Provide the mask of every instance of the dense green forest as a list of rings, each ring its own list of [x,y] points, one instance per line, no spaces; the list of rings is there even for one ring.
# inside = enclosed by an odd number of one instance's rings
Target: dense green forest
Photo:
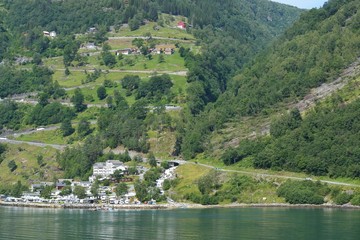
[[[12,68],[8,66],[0,66],[0,70],[1,74],[0,79],[0,99],[10,95],[38,90],[41,91],[41,90],[45,91],[46,89],[53,88],[53,84],[52,77],[53,72],[49,69],[45,67],[39,66],[35,66],[30,70],[19,70]]]
[[[359,99],[346,105],[341,99],[333,97],[328,106],[318,106],[302,118],[296,109],[278,119],[271,124],[271,137],[264,137],[254,141],[242,141],[239,147],[226,150],[222,157],[223,162],[228,165],[241,161],[245,158],[250,157],[253,161],[254,168],[270,168],[276,170],[284,170],[298,172],[304,172],[313,175],[326,175],[333,178],[341,177],[360,178],[358,141],[359,135],[359,119],[360,113],[359,111],[360,103]]]
[[[319,107],[308,113],[303,120],[292,115],[283,117],[273,124],[272,129],[272,139],[268,145],[260,151],[255,158],[254,163],[254,167],[265,168],[284,169],[292,171],[301,171],[315,175],[327,175],[331,177],[341,177],[360,178],[360,172],[359,161],[360,153],[358,147],[359,132],[360,100],[344,105],[343,101],[339,100],[329,107]],[[292,122],[292,124],[287,123]]]
[[[13,0],[2,0],[4,6],[8,11],[8,16],[5,21],[9,28],[21,32],[26,32],[35,28],[43,28],[63,34],[71,34],[85,32],[91,27],[98,26],[114,26],[134,20],[138,21],[142,24],[143,19],[157,21],[159,12],[188,17],[191,24],[202,28],[209,25],[215,28],[221,28],[232,35],[241,38],[247,38],[253,40],[256,38],[261,37],[258,33],[275,35],[283,31],[296,17],[300,11],[296,8],[266,1],[258,0],[254,1],[244,0],[215,2],[208,0],[193,0],[189,1],[169,0],[131,0],[127,1],[115,0],[104,0],[96,1],[92,0],[66,1],[51,1],[43,0],[29,1]]]
[[[193,158],[195,154],[206,150],[206,145],[212,132],[221,129],[227,121],[244,116],[268,115],[277,104],[283,102],[292,102],[301,99],[308,93],[310,89],[318,86],[325,82],[333,81],[345,67],[356,61],[360,54],[359,19],[360,15],[357,10],[360,6],[358,1],[333,0],[329,2],[319,9],[314,9],[302,14],[299,20],[268,48],[251,61],[243,70],[230,81],[228,89],[221,95],[215,104],[209,104],[204,111],[197,111],[198,115],[184,122],[185,127],[180,130],[177,141],[182,153],[185,158]],[[198,83],[193,92],[199,96],[205,93]],[[194,97],[200,105],[204,103],[201,98]]]

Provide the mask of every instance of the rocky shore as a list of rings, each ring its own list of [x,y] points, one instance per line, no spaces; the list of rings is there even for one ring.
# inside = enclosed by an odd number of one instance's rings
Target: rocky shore
[[[158,209],[166,209],[169,208],[165,205],[160,204],[158,205],[135,204],[127,204],[123,205],[111,204],[59,204],[39,203],[17,202],[8,202],[0,201],[0,206],[24,207],[39,208],[43,208],[66,209],[79,209],[98,210],[121,209],[137,210]]]
[[[140,204],[127,204],[123,205],[113,204],[60,204],[38,203],[12,202],[8,202],[0,201],[0,206],[24,207],[39,208],[67,209],[76,209],[101,210],[154,210],[187,209],[199,209],[222,208],[325,208],[348,209],[356,209],[360,210],[360,206],[346,205],[322,204],[324,205],[298,204],[275,203],[271,204],[244,204],[238,203],[222,205],[205,205],[185,203],[169,204],[158,204],[154,205]]]

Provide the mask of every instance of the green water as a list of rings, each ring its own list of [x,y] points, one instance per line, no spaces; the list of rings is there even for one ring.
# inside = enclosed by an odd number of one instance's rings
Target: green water
[[[76,239],[307,239],[360,239],[360,210],[326,209],[300,209],[278,208],[252,208],[230,209],[215,209],[195,210],[191,209],[177,210],[157,210],[135,211],[123,210],[114,212],[79,210],[47,209],[17,208],[11,207],[0,207],[0,239],[65,239],[69,240]]]

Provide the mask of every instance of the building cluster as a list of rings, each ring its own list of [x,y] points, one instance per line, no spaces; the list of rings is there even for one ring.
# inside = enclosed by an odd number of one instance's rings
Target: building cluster
[[[93,185],[96,179],[100,180],[112,180],[115,171],[125,176],[128,172],[128,167],[118,160],[108,160],[105,162],[95,163],[93,166],[93,174],[89,177],[89,181],[76,181],[72,179],[59,179],[55,182],[42,182],[31,184],[29,192],[24,192],[21,198],[8,197],[6,201],[19,202],[34,202],[57,203],[93,203],[97,200],[101,200],[103,202],[117,204],[128,204],[136,195],[133,189],[119,199],[116,195],[115,190],[116,186],[100,186],[97,192],[97,197],[94,196],[91,191]],[[85,190],[86,197],[84,199],[80,199],[74,194],[74,190],[79,186]],[[41,197],[41,192],[47,187],[52,187],[50,199],[45,199]],[[65,187],[71,189],[70,194],[64,194]],[[129,180],[129,178],[124,178],[125,180]]]
[[[110,178],[117,170],[121,172],[123,174],[127,174],[128,170],[128,167],[124,165],[121,161],[117,160],[108,160],[105,162],[99,162],[94,164],[93,167],[93,175],[89,177],[89,182],[94,182],[97,178],[101,180],[108,178]]]

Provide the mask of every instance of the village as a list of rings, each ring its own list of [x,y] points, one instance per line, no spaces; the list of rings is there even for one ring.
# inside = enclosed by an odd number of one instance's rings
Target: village
[[[137,166],[134,175],[129,176],[129,167],[119,160],[108,160],[105,162],[98,162],[93,165],[93,172],[88,181],[76,181],[73,179],[59,179],[55,182],[40,182],[31,184],[29,191],[23,192],[21,196],[17,198],[16,197],[1,195],[1,201],[7,203],[22,204],[30,204],[34,203],[43,204],[56,204],[60,206],[66,205],[75,207],[88,207],[96,205],[108,204],[115,205],[142,205],[140,204],[152,205],[156,205],[156,200],[152,199],[150,201],[142,202],[137,199],[133,183],[133,176],[141,180],[149,168],[142,166]],[[169,168],[164,170],[159,179],[156,180],[156,186],[164,196],[163,184],[166,179],[170,180],[176,178],[175,170],[179,163],[175,161],[167,163]],[[171,199],[167,198],[167,202],[173,202]],[[161,165],[158,161],[157,165]],[[47,194],[43,192],[48,192]]]

